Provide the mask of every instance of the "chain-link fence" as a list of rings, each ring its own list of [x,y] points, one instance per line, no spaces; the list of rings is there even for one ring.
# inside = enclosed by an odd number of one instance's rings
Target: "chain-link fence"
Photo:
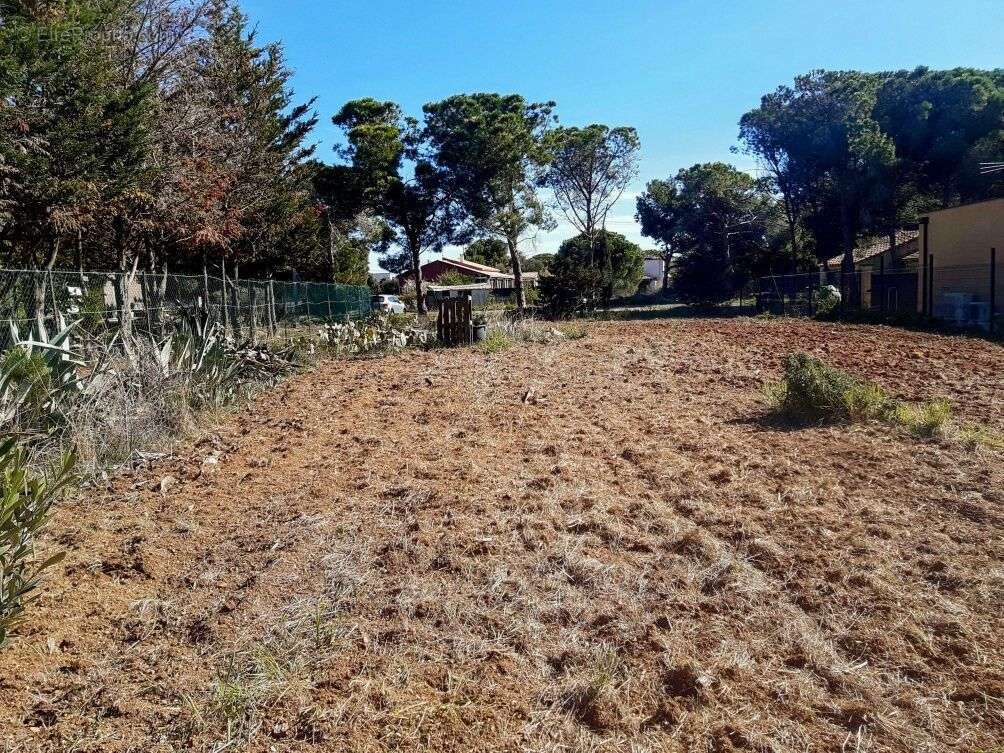
[[[80,320],[80,327],[93,334],[118,331],[163,336],[175,330],[186,311],[208,311],[237,338],[252,341],[290,334],[298,327],[320,322],[341,321],[368,316],[372,310],[369,287],[316,282],[228,279],[207,275],[170,275],[166,274],[42,271],[0,269],[0,350],[12,345],[10,322],[25,336],[39,319],[53,328],[61,315],[68,321]]]
[[[811,316],[823,313],[836,317],[867,314],[894,319],[933,320],[946,325],[983,330],[996,335],[1004,335],[1004,262],[994,254],[986,264],[936,266],[932,260],[908,267],[889,270],[879,267],[847,273],[839,270],[762,277],[758,280],[755,295],[757,312],[768,312],[778,315]]]

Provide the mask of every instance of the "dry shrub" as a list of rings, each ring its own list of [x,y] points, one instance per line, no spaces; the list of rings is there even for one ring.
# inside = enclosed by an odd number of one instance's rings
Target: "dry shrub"
[[[519,342],[547,344],[565,339],[566,335],[561,331],[548,322],[539,320],[532,317],[513,317],[502,314],[489,321],[489,340],[494,336],[500,341],[510,344]]]
[[[189,382],[182,374],[165,375],[158,361],[154,343],[141,341],[136,343],[131,356],[119,355],[111,360],[109,369],[95,377],[88,399],[81,401],[73,413],[71,438],[83,462],[95,469],[125,462],[136,450],[156,450],[192,427],[194,420]]]

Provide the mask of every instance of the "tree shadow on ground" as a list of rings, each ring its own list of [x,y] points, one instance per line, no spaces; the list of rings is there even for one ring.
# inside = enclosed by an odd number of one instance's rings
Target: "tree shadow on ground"
[[[813,429],[839,426],[842,422],[834,420],[814,420],[792,417],[770,409],[765,409],[754,414],[730,419],[724,423],[728,425],[754,427],[764,432],[785,433],[793,433]]]
[[[753,316],[757,313],[751,306],[719,306],[715,307],[697,306],[675,303],[671,303],[649,308],[641,307],[633,308],[615,308],[608,311],[597,311],[594,315],[595,319],[617,321],[639,321],[661,319],[729,319]]]

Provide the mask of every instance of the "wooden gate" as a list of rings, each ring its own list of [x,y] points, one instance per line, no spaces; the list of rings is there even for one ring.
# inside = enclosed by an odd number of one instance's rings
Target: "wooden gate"
[[[442,300],[439,305],[439,314],[437,324],[437,336],[441,343],[448,345],[469,345],[472,341],[472,300],[469,293],[462,298],[452,298]]]

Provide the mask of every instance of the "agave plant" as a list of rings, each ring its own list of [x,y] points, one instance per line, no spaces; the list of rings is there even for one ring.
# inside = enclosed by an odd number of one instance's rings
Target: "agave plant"
[[[166,377],[176,376],[189,380],[193,399],[197,404],[218,406],[231,401],[247,386],[253,383],[271,383],[294,368],[286,353],[274,353],[264,346],[237,344],[227,337],[223,326],[206,312],[187,312],[183,313],[183,326],[179,333],[166,339],[157,346],[157,362]]]
[[[74,455],[65,455],[57,467],[48,474],[38,475],[29,470],[29,463],[26,451],[10,438],[0,442],[0,647],[4,644],[11,628],[18,622],[40,583],[40,575],[44,570],[62,559],[62,552],[42,561],[36,560],[35,553],[36,537],[48,518],[51,507],[58,493],[73,481]]]
[[[50,336],[43,320],[39,318],[34,332],[25,340],[15,324],[11,322],[11,337],[15,345],[0,358],[0,427],[16,423],[28,429],[48,429],[55,425],[64,424],[75,401],[84,390],[86,382],[84,374],[91,376],[100,368],[85,369],[85,365],[72,346],[72,336],[78,322],[68,324],[60,317],[58,321],[59,330]]]

